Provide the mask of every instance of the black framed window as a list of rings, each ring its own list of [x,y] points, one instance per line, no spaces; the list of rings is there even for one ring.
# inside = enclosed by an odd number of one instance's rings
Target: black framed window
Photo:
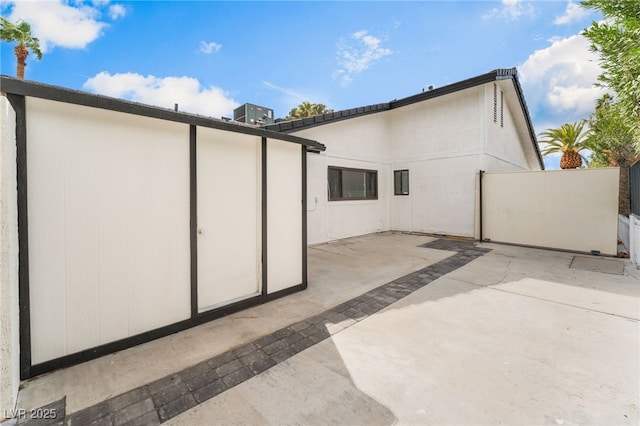
[[[409,170],[395,170],[394,173],[394,195],[409,195]]]
[[[377,199],[377,171],[373,170],[343,168],[330,166],[328,169],[328,179],[329,201],[350,200],[354,200]]]

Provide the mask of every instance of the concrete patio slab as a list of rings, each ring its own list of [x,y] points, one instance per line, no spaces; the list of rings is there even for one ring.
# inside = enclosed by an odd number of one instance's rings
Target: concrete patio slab
[[[170,420],[169,425],[234,424],[234,417],[225,414],[225,407],[239,407],[249,402],[253,409],[259,408],[263,424],[524,424],[586,424],[603,425],[638,424],[640,345],[638,314],[640,310],[640,280],[630,274],[611,280],[603,274],[570,269],[572,254],[488,244],[492,251],[409,295],[381,311],[258,376]],[[326,381],[327,373],[318,366],[328,366],[339,374]],[[343,396],[344,389],[350,389],[348,399]]]
[[[67,396],[67,423],[72,425],[98,419],[108,425],[127,420],[140,424],[206,425],[215,424],[583,424],[638,424],[640,391],[640,272],[626,260],[622,276],[570,268],[574,254],[491,244],[458,243],[417,235],[382,233],[309,248],[309,290],[156,341],[25,382],[19,398],[23,408],[35,408]],[[273,335],[279,335],[299,349],[280,359],[272,358]],[[197,364],[219,354],[233,354],[233,361],[222,359],[211,370],[212,360],[201,370]],[[212,372],[228,375],[221,389],[218,384]],[[252,363],[267,355],[276,361],[261,365]],[[192,392],[193,383],[211,384]],[[108,415],[103,414],[117,405],[122,407]]]
[[[571,268],[579,269],[610,274],[621,275],[624,273],[624,262],[620,260],[603,258],[597,257],[575,256],[571,264]]]

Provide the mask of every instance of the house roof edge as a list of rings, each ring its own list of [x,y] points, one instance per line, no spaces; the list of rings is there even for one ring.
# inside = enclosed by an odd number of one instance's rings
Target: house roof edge
[[[526,123],[533,147],[537,157],[541,170],[545,170],[544,162],[533,126],[528,107],[524,95],[523,90],[519,81],[516,68],[511,68],[509,76],[503,78],[510,78],[513,82],[517,96],[524,114]]]
[[[306,146],[309,151],[316,152],[324,151],[326,147],[317,141],[260,127],[246,126],[203,115],[177,111],[170,109],[81,91],[34,81],[16,79],[16,78],[0,74],[0,92],[13,95],[32,97],[102,109],[193,125],[212,128],[291,142]]]

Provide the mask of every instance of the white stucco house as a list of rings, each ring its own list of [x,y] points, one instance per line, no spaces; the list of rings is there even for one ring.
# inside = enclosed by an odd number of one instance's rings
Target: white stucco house
[[[479,171],[510,171],[543,170],[544,166],[523,94],[515,69],[499,69],[476,77],[398,100],[291,121],[277,123],[266,128],[315,140],[326,146],[326,152],[308,153],[308,173],[307,204],[308,240],[310,244],[387,230],[419,232],[479,238]]]
[[[14,406],[19,380],[84,361],[164,336],[307,287],[307,245],[374,232],[393,230],[479,238],[480,171],[523,171],[544,169],[537,142],[515,69],[499,69],[473,78],[394,101],[261,127],[254,127],[1,76],[3,95],[0,99],[0,128],[2,136],[2,270],[0,360],[4,369],[0,383],[0,406]]]

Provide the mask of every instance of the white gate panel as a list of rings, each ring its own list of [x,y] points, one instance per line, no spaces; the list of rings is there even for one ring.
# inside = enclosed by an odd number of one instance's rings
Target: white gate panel
[[[302,284],[302,263],[303,259],[302,246],[302,152],[301,145],[284,142],[270,139],[267,144],[267,244],[268,248],[267,271],[268,294],[297,285]]]
[[[619,168],[605,168],[603,169],[585,169],[505,173],[486,173],[482,179],[483,237],[494,241],[588,252],[596,250],[604,254],[615,255],[617,250],[618,196]]]
[[[186,125],[110,111],[32,98],[27,98],[28,219],[29,223],[30,296],[32,360],[35,364],[161,327],[189,318],[190,313],[189,198],[189,129]]]
[[[198,308],[200,312],[259,294],[261,290],[261,172],[261,137],[204,128],[197,128],[197,141],[198,247]]]

